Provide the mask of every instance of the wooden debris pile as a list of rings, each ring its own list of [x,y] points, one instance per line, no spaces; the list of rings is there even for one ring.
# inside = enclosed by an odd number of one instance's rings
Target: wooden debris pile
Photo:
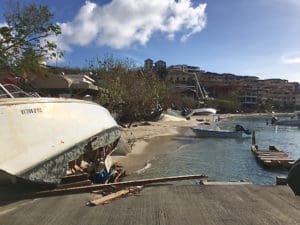
[[[81,171],[76,173],[67,175],[61,179],[61,183],[57,186],[57,189],[62,189],[74,187],[79,187],[86,186],[94,184],[93,183],[90,177],[92,175],[91,174],[84,171]],[[113,164],[110,169],[110,173],[101,183],[107,184],[110,183],[115,183],[120,182],[122,178],[126,176],[126,172],[123,167],[117,164]]]
[[[127,187],[138,187],[133,189],[137,190],[141,189],[137,186],[144,186],[150,184],[167,182],[171,182],[185,180],[196,180],[206,179],[209,177],[203,174],[199,175],[196,175],[176,176],[172,177],[154,178],[137,180],[125,181],[103,184],[95,184],[73,187],[75,186],[67,187],[63,188],[63,187],[50,190],[37,192],[23,197],[32,198],[65,195],[70,194],[74,194],[91,192],[95,192],[102,194],[114,192],[117,190],[125,189],[130,191],[128,192],[135,192],[130,188]],[[119,192],[122,193],[124,192]]]

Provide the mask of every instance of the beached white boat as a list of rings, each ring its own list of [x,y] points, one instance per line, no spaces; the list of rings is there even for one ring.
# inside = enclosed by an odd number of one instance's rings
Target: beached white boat
[[[191,112],[185,117],[190,117],[194,115],[205,115],[216,114],[217,110],[213,108],[197,108],[199,109],[195,109],[191,110]]]
[[[201,125],[197,127],[191,128],[198,138],[199,137],[204,137],[223,138],[241,138],[246,135],[250,135],[251,133],[250,131],[246,130],[241,126],[240,125],[236,125],[236,127],[235,131],[225,130],[220,128],[218,125],[214,124],[215,125]]]
[[[68,163],[79,159],[94,165],[105,159],[116,145],[120,137],[120,131],[118,125],[107,110],[99,105],[93,102],[74,99],[31,97],[20,90],[10,91],[8,86],[4,86],[0,84],[0,149],[1,153],[0,162],[0,183],[9,181],[14,182],[21,180],[27,180],[35,182],[50,183],[59,183],[61,177],[65,175],[68,168]]]

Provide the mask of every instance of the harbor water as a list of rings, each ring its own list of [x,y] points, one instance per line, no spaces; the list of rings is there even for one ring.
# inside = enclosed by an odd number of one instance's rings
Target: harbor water
[[[237,139],[223,138],[196,138],[191,130],[187,130],[182,136],[171,138],[172,146],[173,150],[166,154],[160,156],[156,159],[151,161],[141,170],[133,174],[129,178],[134,179],[139,178],[139,179],[156,177],[173,176],[193,174],[205,174],[209,176],[209,180],[218,181],[238,181],[242,180],[249,181],[255,184],[264,185],[274,185],[278,175],[287,175],[289,171],[277,169],[267,169],[257,162],[250,149],[252,140],[251,136]],[[291,158],[296,159],[300,158],[300,127],[272,126],[270,122],[271,117],[255,116],[249,117],[239,117],[225,120],[220,122],[219,126],[224,129],[233,130],[237,123],[248,129],[255,130],[256,134],[256,143],[260,149],[268,149],[268,145],[274,145],[288,153]],[[158,148],[165,146],[157,145]],[[267,119],[269,124],[266,123]]]

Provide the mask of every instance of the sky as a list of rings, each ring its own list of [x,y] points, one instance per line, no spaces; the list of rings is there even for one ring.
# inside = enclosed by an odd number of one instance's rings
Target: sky
[[[50,38],[57,43],[60,50],[64,51],[64,59],[54,60],[47,64],[74,67],[87,67],[89,61],[109,55],[119,58],[129,58],[135,61],[139,66],[143,66],[145,59],[164,60],[168,65],[185,64],[193,66],[197,66],[206,71],[221,73],[232,73],[238,75],[256,76],[262,79],[277,78],[300,82],[300,0],[150,0],[92,0],[88,1],[78,0],[22,0],[24,4],[35,3],[48,6],[54,17],[53,22],[58,23],[62,29],[62,35]],[[0,0],[0,14],[4,13],[7,0]],[[0,26],[5,24],[4,17],[0,16]]]

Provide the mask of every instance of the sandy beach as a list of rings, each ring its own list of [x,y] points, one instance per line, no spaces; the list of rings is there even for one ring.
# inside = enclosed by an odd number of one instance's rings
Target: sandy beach
[[[201,123],[206,122],[213,122],[217,116],[209,115],[192,117],[189,121],[184,118],[177,118],[173,116],[168,115],[164,115],[162,119],[156,122],[143,123],[138,123],[133,126],[129,128],[123,128],[122,132],[122,136],[123,140],[131,145],[131,152],[124,156],[113,156],[113,162],[122,165],[125,169],[128,174],[132,173],[141,169],[145,167],[148,162],[158,157],[162,154],[165,154],[169,151],[175,148],[169,140],[173,137],[182,134],[191,127],[196,126]]]
[[[137,123],[129,128],[122,128],[122,136],[123,140],[131,145],[131,152],[124,156],[113,156],[113,162],[123,166],[128,174],[140,170],[146,166],[148,162],[155,159],[160,155],[172,150],[179,146],[171,146],[175,143],[168,141],[173,137],[187,133],[190,127],[193,127],[205,122],[213,123],[218,117],[222,119],[227,119],[231,117],[258,116],[268,116],[272,117],[272,113],[252,113],[250,114],[233,114],[211,115],[192,116],[188,121],[184,117],[180,118],[166,114],[163,118],[156,122],[143,123]],[[194,135],[191,131],[189,134]],[[281,115],[279,112],[277,115]]]

